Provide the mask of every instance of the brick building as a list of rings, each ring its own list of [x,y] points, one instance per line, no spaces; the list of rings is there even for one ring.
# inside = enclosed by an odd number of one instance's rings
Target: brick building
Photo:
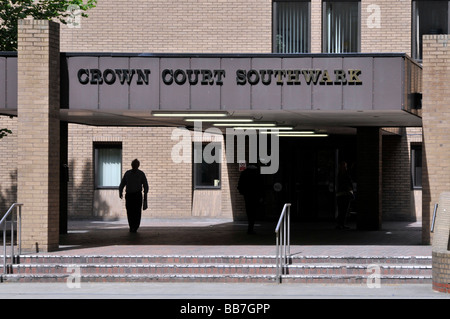
[[[0,127],[9,127],[14,133],[0,141],[1,159],[0,211],[5,211],[11,202],[25,202],[28,216],[24,225],[24,246],[31,250],[38,242],[42,250],[53,250],[58,243],[58,234],[65,229],[66,218],[125,218],[125,208],[118,196],[118,179],[138,157],[150,183],[149,207],[143,218],[188,218],[195,217],[245,219],[244,203],[236,188],[240,173],[238,161],[225,161],[214,166],[207,180],[197,179],[204,171],[195,163],[174,161],[172,152],[177,143],[173,138],[174,128],[190,126],[184,117],[155,117],[155,111],[227,112],[229,119],[243,117],[259,122],[269,121],[299,130],[326,133],[327,137],[279,138],[279,168],[276,173],[265,175],[264,219],[276,219],[284,202],[292,202],[294,219],[302,221],[333,220],[335,215],[335,180],[338,161],[347,160],[357,186],[357,226],[362,229],[380,229],[383,220],[423,221],[423,243],[431,243],[429,224],[433,205],[448,186],[450,165],[445,156],[447,131],[445,98],[447,81],[439,63],[446,63],[446,36],[422,34],[448,34],[448,1],[372,0],[348,1],[255,1],[188,1],[112,1],[101,1],[78,26],[27,20],[20,21],[18,54],[4,53],[0,59]],[[149,84],[149,88],[159,87],[157,106],[138,93],[139,85],[119,85],[121,73],[106,71],[132,69],[133,62],[137,71],[151,70],[150,77],[164,70],[227,70],[223,86],[211,85],[185,85],[186,73],[169,73]],[[261,83],[267,73],[246,73],[245,85],[227,90],[236,70],[270,70],[284,76],[282,85],[273,76],[271,85]],[[225,151],[226,137],[190,132],[193,142],[217,142]],[[305,82],[314,70],[322,70],[317,83]],[[347,73],[346,84],[334,85],[342,69]],[[308,89],[300,97],[291,88]],[[147,82],[146,73],[140,73],[141,82]],[[187,89],[187,97],[174,89]],[[422,135],[430,141],[423,147]],[[270,105],[275,96],[281,101]],[[250,104],[237,104],[246,98]]]

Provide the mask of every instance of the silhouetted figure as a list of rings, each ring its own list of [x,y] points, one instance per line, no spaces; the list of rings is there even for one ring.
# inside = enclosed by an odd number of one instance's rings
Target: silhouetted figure
[[[146,210],[148,206],[147,203],[147,194],[149,189],[147,179],[145,173],[138,169],[141,163],[136,159],[131,162],[132,169],[127,171],[122,178],[119,188],[119,195],[122,200],[124,187],[126,187],[126,196],[125,194],[126,203],[127,217],[130,229],[130,232],[135,233],[140,226],[141,218],[141,209]],[[142,189],[144,192],[144,199],[142,196]]]
[[[346,222],[347,215],[350,207],[350,204],[354,197],[353,192],[353,183],[350,175],[347,169],[347,162],[342,162],[339,164],[339,168],[337,184],[337,192],[336,192],[338,212],[337,221],[337,229],[347,229]]]
[[[238,189],[240,194],[244,196],[247,217],[248,219],[248,233],[250,234],[254,233],[254,226],[257,214],[258,214],[259,204],[262,197],[262,181],[259,170],[255,165],[249,165],[241,174],[238,184]]]

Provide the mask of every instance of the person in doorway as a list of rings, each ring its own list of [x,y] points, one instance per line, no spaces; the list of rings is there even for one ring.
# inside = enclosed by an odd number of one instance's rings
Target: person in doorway
[[[339,165],[338,177],[337,182],[337,190],[336,194],[337,202],[338,213],[337,220],[337,229],[347,229],[349,228],[346,224],[347,215],[350,207],[350,204],[354,197],[353,192],[353,183],[350,175],[347,169],[347,163],[343,160]]]
[[[258,167],[254,165],[249,165],[241,174],[238,184],[238,190],[240,194],[244,196],[245,205],[248,222],[248,234],[254,234],[254,226],[259,207],[260,202],[262,198],[262,181]]]
[[[123,199],[123,189],[126,188],[126,193],[125,197],[128,223],[129,223],[130,232],[136,233],[141,221],[141,209],[146,210],[148,206],[147,203],[147,194],[149,189],[147,179],[145,173],[139,169],[140,163],[138,159],[134,159],[131,164],[132,168],[131,170],[126,171],[121,181],[119,188],[119,197]],[[142,189],[144,192],[144,198],[142,195]]]

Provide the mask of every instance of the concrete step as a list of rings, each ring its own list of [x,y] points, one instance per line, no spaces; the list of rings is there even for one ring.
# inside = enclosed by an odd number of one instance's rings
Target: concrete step
[[[342,274],[338,275],[282,275],[282,283],[294,283],[317,284],[372,284],[372,285],[378,282],[374,279],[369,277],[369,275],[347,275]],[[432,280],[431,275],[380,275],[378,283],[381,284],[431,284]]]
[[[276,271],[275,265],[265,264],[199,264],[149,264],[72,264],[22,264],[13,266],[13,273],[18,274],[63,274],[76,268],[83,274],[175,274],[181,274],[185,275],[194,274],[212,274],[216,275],[243,274],[260,274],[264,275],[269,274],[274,274]]]
[[[24,255],[19,257],[19,263],[30,264],[37,264],[66,263],[75,264],[96,263],[100,264],[131,263],[217,263],[222,264],[226,263],[233,264],[276,264],[276,256],[224,255],[132,255],[85,255],[81,256],[63,255]],[[294,256],[290,257],[290,264],[309,263],[307,264],[324,263],[355,264],[401,264],[424,265],[431,265],[431,256]]]
[[[355,275],[368,275],[374,273],[374,266],[377,267],[377,270],[380,275],[432,275],[432,269],[431,265],[421,265],[399,264],[369,264],[371,265],[363,264],[323,264],[293,264],[288,266],[287,269],[286,274],[293,275],[299,274],[300,275]]]
[[[24,264],[12,265],[13,273],[20,274],[34,274],[41,273],[45,274],[60,273],[66,273],[70,270],[77,268],[84,274],[96,274],[100,273],[115,274],[158,274],[171,273],[194,274],[273,274],[276,270],[275,264],[210,264],[206,263],[202,264],[153,264],[149,263],[141,264],[125,264]],[[368,265],[356,264],[324,264],[292,264],[287,267],[286,273],[291,275],[298,274],[309,274],[313,275],[328,274],[348,274],[365,275],[372,272]],[[400,275],[405,274],[412,275],[431,274],[431,265],[389,264],[373,264],[379,268],[379,273],[383,275]]]
[[[19,263],[12,266],[8,274],[1,276],[2,281],[38,282],[69,282],[75,280],[82,282],[141,282],[156,281],[243,282],[276,282],[276,261],[275,256],[180,256],[176,255],[154,256],[116,256],[98,255],[94,256],[42,255],[25,255],[19,257]],[[282,282],[312,283],[365,283],[376,274],[382,283],[420,283],[431,282],[432,275],[431,264],[431,257],[425,256],[421,257],[401,256],[384,257],[374,256],[353,257],[329,256],[293,256],[285,270],[282,277]]]
[[[185,264],[194,263],[199,264],[206,263],[231,264],[275,264],[275,256],[245,256],[197,255],[193,256],[187,255],[143,255],[139,256],[129,255],[89,255],[81,256],[59,255],[27,255],[25,256],[20,256],[20,263],[31,264],[39,264],[43,263],[50,264],[84,264],[88,263],[97,264],[139,264],[168,263]]]
[[[108,282],[276,282],[276,275],[242,275],[230,274],[206,275],[198,274],[194,275],[184,274],[83,274],[78,278],[79,282],[87,282],[92,283],[99,282],[103,283]],[[3,280],[13,282],[59,282],[64,283],[73,282],[78,279],[72,275],[58,274],[41,274],[25,275],[9,274],[4,276]]]

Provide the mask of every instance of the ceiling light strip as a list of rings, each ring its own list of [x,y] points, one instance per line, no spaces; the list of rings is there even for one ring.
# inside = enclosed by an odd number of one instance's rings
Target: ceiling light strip
[[[242,124],[238,124],[230,122],[228,123],[215,123],[212,125],[217,126],[234,126],[238,125],[242,127],[246,126],[251,127],[264,127],[271,128],[276,126],[276,123],[260,123]]]
[[[305,135],[310,134],[308,135],[315,134],[315,132],[313,131],[288,131],[284,132],[281,133],[285,134],[298,134]],[[280,134],[280,132],[276,130],[278,129],[276,128],[275,128],[268,131],[262,131],[261,134]]]
[[[156,112],[152,112],[152,116],[161,117],[196,117],[200,118],[205,117],[222,117],[229,116],[228,112],[211,112],[213,113],[205,112],[174,112],[154,111]]]
[[[328,134],[278,134],[279,137],[328,137]]]
[[[234,118],[222,119],[204,118],[196,118],[194,119],[184,119],[184,121],[191,122],[219,122],[217,123],[226,122],[232,122],[234,123],[230,125],[236,125],[236,122],[241,123],[252,122],[255,120],[251,119],[244,119]]]

